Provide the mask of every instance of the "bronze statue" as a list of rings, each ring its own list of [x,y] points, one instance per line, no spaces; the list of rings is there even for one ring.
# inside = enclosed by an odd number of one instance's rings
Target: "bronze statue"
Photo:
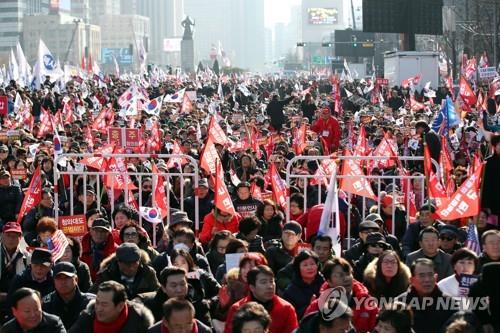
[[[195,22],[190,20],[192,19],[188,16],[181,22],[181,26],[184,28],[184,32],[183,39],[186,40],[192,40],[193,38],[194,29],[191,28],[195,26]]]

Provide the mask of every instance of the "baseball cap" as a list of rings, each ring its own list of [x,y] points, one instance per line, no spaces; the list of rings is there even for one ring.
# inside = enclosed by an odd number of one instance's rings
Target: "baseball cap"
[[[424,211],[431,211],[429,212],[434,213],[436,209],[435,205],[428,201],[427,202],[426,202],[419,208],[419,212]]]
[[[198,185],[199,187],[203,186],[204,187],[209,188],[208,181],[206,178],[203,178],[199,180]]]
[[[117,248],[116,252],[116,256],[118,260],[118,261],[125,262],[134,262],[139,261],[141,256],[141,252],[139,248],[136,244],[132,243],[123,243]]]
[[[3,226],[2,231],[4,233],[11,232],[22,233],[21,227],[18,223],[14,222],[8,222]]]
[[[182,211],[174,211],[176,212],[172,212],[170,216],[170,220],[169,227],[172,227],[178,224],[183,223],[184,223],[190,226],[192,225],[192,222],[188,217],[187,213]]]
[[[458,228],[453,225],[451,225],[447,224],[447,225],[442,226],[439,230],[440,235],[445,235],[452,236],[455,238],[457,237],[458,233]]]
[[[385,246],[385,248],[390,248],[390,246],[386,241],[385,237],[379,232],[369,233],[366,239],[365,244],[368,245],[381,244]]]
[[[380,215],[376,213],[371,213],[365,217],[365,221],[370,221],[378,223],[377,222],[383,223],[384,221]]]
[[[100,228],[104,229],[108,231],[111,231],[111,226],[107,220],[103,218],[98,218],[93,222],[92,227],[93,228]]]
[[[294,221],[290,221],[283,226],[283,232],[286,231],[291,231],[295,233],[297,235],[302,233],[302,227],[298,222]]]
[[[245,181],[241,182],[236,186],[237,189],[242,188],[250,188],[250,183]]]
[[[8,151],[8,146],[4,144],[0,144],[0,151]]]
[[[31,263],[34,264],[42,264],[46,266],[50,266],[52,263],[52,255],[50,251],[46,249],[40,248],[36,248],[32,253],[31,259]]]
[[[73,277],[77,275],[77,271],[75,267],[72,263],[68,262],[59,262],[54,265],[53,271],[53,275],[56,276],[59,274],[62,274],[71,277]]]

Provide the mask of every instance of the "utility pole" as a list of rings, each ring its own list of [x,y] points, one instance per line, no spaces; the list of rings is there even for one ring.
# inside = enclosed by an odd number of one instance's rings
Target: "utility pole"
[[[498,19],[498,4],[495,2],[493,2],[494,7],[493,14],[493,60],[493,66],[497,67],[498,61],[497,53],[498,33],[498,23],[497,25]]]
[[[356,30],[356,25],[355,12],[353,2],[353,0],[350,0],[351,7],[351,11],[353,23],[353,30]]]

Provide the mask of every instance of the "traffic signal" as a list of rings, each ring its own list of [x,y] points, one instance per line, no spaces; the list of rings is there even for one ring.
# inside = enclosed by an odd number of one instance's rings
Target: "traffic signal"
[[[332,43],[328,42],[324,43],[322,43],[322,47],[332,47]]]
[[[308,44],[304,42],[303,42],[299,42],[295,45],[298,47],[304,47]]]
[[[357,47],[357,37],[356,35],[352,35],[351,38],[353,45],[353,47]]]

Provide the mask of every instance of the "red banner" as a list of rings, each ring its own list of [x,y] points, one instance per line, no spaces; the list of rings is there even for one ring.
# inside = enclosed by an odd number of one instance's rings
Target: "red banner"
[[[123,140],[122,129],[118,127],[111,127],[113,128],[108,128],[108,143],[112,143],[115,144],[116,147],[123,147],[123,143],[122,145]]]
[[[216,191],[214,198],[214,206],[221,211],[233,215],[237,215],[233,205],[231,198],[224,181],[224,171],[220,162],[216,160],[216,165],[215,180],[214,182]]]
[[[464,102],[465,103],[469,106],[475,106],[477,101],[477,99],[472,89],[469,84],[463,76],[461,76],[459,84],[459,94]]]
[[[6,116],[8,113],[8,100],[7,96],[0,96],[0,116]]]
[[[287,198],[287,188],[285,183],[279,174],[274,163],[271,163],[269,171],[273,193],[275,200],[286,212],[288,210],[286,196]]]
[[[63,231],[66,236],[76,237],[80,237],[84,236],[87,232],[87,224],[85,215],[73,215],[71,216],[60,216],[58,221],[59,225],[59,229]]]
[[[466,217],[475,216],[479,214],[480,206],[480,197],[481,177],[484,164],[481,164],[467,179],[459,188],[449,200],[446,204],[439,207],[436,213],[443,220],[454,220]]]
[[[388,86],[389,84],[389,80],[384,78],[376,78],[376,84],[381,85]]]
[[[216,162],[219,157],[213,141],[212,142],[212,137],[209,137],[204,148],[202,156],[200,160],[200,167],[204,170],[209,174],[215,174],[216,170]]]
[[[342,176],[355,176],[351,177],[342,178],[340,182],[340,188],[346,192],[376,200],[376,197],[370,184],[361,169],[359,165],[353,160],[348,158],[343,161]],[[347,157],[352,156],[349,150],[346,150],[345,155]]]
[[[32,178],[29,186],[24,197],[21,208],[18,215],[17,223],[20,224],[25,214],[35,207],[40,202],[41,198],[42,183],[41,174],[41,169],[40,164],[35,171]]]
[[[164,177],[160,175],[156,165],[153,165],[152,172],[153,170],[153,207],[156,207],[160,212],[163,219],[168,215],[168,204],[167,197],[165,192]]]

